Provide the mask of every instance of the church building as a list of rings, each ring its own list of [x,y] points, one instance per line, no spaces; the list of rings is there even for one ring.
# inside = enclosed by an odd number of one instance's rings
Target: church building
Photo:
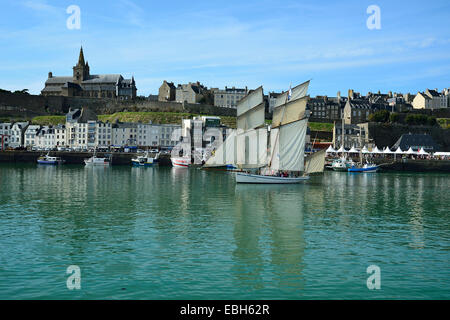
[[[137,90],[134,78],[130,79],[125,79],[119,74],[112,74],[94,75],[90,74],[90,68],[88,62],[84,60],[83,48],[81,47],[77,65],[73,67],[73,76],[53,76],[52,72],[49,72],[47,81],[45,83],[45,87],[40,93],[45,96],[60,96],[75,97],[106,98],[124,100],[131,100],[135,98]]]

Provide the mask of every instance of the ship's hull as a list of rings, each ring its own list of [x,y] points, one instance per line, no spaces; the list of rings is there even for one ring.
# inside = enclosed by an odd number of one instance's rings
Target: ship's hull
[[[171,158],[172,165],[173,167],[177,167],[188,168],[190,164],[190,159],[184,158]]]
[[[59,165],[64,163],[65,161],[62,160],[58,161],[41,160],[37,160],[38,165],[39,164],[46,165]]]
[[[144,162],[140,162],[136,160],[133,159],[132,161],[132,165],[136,167],[149,167],[153,166],[154,162],[148,162],[150,161]]]
[[[295,177],[296,178],[286,177],[268,176],[251,174],[239,172],[236,175],[236,183],[255,184],[295,184],[303,182],[309,180],[309,176]]]
[[[379,168],[378,166],[373,166],[375,167],[359,168],[350,168],[349,167],[348,172],[359,173],[373,173],[377,172]]]
[[[98,160],[94,161],[88,160],[84,160],[86,166],[109,166],[110,164],[110,162],[108,161],[100,161]]]

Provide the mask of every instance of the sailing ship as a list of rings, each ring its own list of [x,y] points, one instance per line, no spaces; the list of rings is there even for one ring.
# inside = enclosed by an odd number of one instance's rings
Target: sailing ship
[[[305,142],[308,117],[306,106],[309,97],[305,95],[309,85],[308,81],[282,94],[277,98],[273,115],[272,126],[265,125],[265,106],[262,86],[255,90],[239,101],[237,108],[237,130],[229,135],[224,142],[206,162],[205,167],[217,167],[229,165],[235,165],[240,169],[236,173],[236,183],[266,184],[288,184],[299,183],[309,179],[309,174],[315,172],[323,172],[325,157],[324,152],[310,158],[305,167]]]

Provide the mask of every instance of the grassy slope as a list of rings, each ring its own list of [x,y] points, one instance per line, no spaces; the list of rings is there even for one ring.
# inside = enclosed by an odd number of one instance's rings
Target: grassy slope
[[[118,120],[122,122],[138,122],[147,123],[151,121],[156,124],[181,124],[181,120],[184,119],[191,118],[197,115],[187,113],[155,112],[119,112],[108,115],[99,115],[98,119],[105,122],[105,121],[114,122]],[[53,125],[65,123],[65,116],[39,116],[32,119],[33,124],[44,125]],[[333,128],[333,123],[325,123],[309,122],[310,129],[314,131],[323,131],[332,132]],[[232,128],[236,128],[236,117],[220,116],[222,124]],[[267,125],[271,123],[271,120],[266,120]]]

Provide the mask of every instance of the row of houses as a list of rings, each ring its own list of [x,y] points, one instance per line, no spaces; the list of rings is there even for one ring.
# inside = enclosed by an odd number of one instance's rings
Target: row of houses
[[[66,123],[53,126],[49,126],[31,125],[27,122],[5,123],[0,123],[0,134],[2,137],[2,148],[37,147],[35,148],[51,149],[57,147],[65,147],[75,149],[87,149],[101,147],[123,147],[130,146],[162,148],[170,148],[175,146],[178,141],[175,139],[174,131],[181,128],[181,125],[175,124],[167,124],[107,122],[98,121],[95,115],[91,114],[88,109],[78,109],[74,110],[70,110],[66,116]]]

